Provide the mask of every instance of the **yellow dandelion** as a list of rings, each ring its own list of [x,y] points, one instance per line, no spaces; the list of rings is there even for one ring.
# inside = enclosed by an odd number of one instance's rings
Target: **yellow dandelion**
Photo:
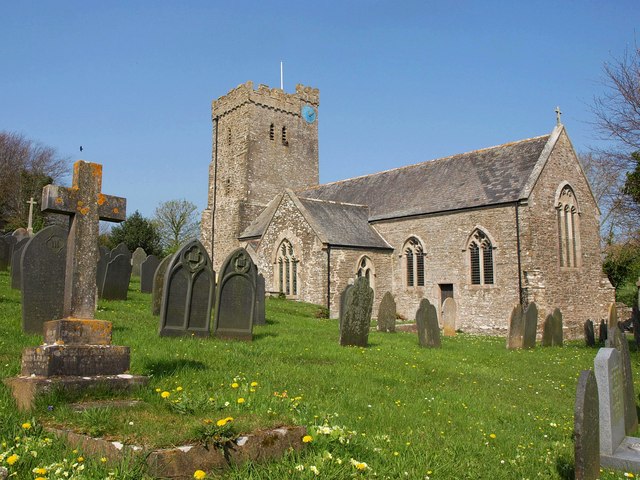
[[[205,472],[201,470],[196,470],[193,475],[193,478],[201,480],[206,478],[206,472]]]
[[[305,443],[309,443],[313,441],[313,437],[309,435],[305,435],[302,439],[302,442]]]
[[[252,382],[251,382],[250,386],[252,387],[256,387],[258,386],[258,382],[254,381]]]
[[[231,384],[231,387],[235,389],[237,389],[239,386],[239,384],[235,382]]]
[[[170,396],[170,392],[166,391],[164,391],[161,393],[161,397],[164,398],[168,398]]]
[[[230,420],[229,421],[226,417],[225,419],[221,419],[216,422],[216,425],[220,427],[225,426]]]
[[[106,463],[107,462],[107,458],[105,457],[101,457],[100,460],[102,463]]]
[[[47,472],[46,468],[37,467],[33,469],[32,472],[37,475],[45,475]]]
[[[494,433],[492,433],[488,436],[493,439],[497,438],[496,437],[496,434]]]
[[[28,430],[32,428],[32,427],[31,423],[27,422],[26,422],[22,424],[22,428],[26,430]]]
[[[77,461],[80,463],[84,461],[84,458],[81,456],[77,458]]]
[[[155,390],[157,393],[161,392],[161,389],[160,388],[156,388]]]
[[[36,477],[35,480],[47,480],[47,478],[45,477]]]
[[[241,404],[245,403],[245,399],[242,397],[241,397],[237,399],[237,403],[240,404]]]
[[[7,462],[10,466],[15,464],[18,461],[19,457],[17,454],[13,454],[6,459]]]
[[[179,386],[176,388],[177,393],[178,392],[179,392],[183,390],[183,387]]]

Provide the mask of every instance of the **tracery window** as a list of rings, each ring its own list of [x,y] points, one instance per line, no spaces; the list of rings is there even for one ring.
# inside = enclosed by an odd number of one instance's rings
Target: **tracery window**
[[[487,285],[494,284],[494,272],[493,247],[489,238],[482,230],[476,229],[471,236],[468,247],[470,263],[470,276],[472,285]]]
[[[299,262],[294,253],[293,245],[285,238],[281,243],[278,249],[277,265],[278,271],[278,280],[279,292],[289,296],[294,296],[298,295],[298,280],[297,275]]]
[[[403,250],[405,258],[405,264],[406,284],[408,287],[421,286],[425,286],[425,279],[424,250],[420,241],[415,237],[410,237],[405,243]]]
[[[565,185],[560,192],[556,206],[556,210],[558,229],[559,262],[561,267],[565,267],[574,268],[580,266],[581,251],[580,253],[579,216],[578,204],[573,190],[569,185]]]
[[[364,277],[368,279],[370,287],[375,290],[374,281],[374,276],[375,272],[372,260],[367,256],[363,256],[358,263],[356,277]]]

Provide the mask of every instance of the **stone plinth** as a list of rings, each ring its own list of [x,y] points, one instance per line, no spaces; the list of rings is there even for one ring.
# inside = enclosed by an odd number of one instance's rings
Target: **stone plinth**
[[[33,375],[46,377],[59,376],[82,376],[105,375],[115,375],[123,373],[129,369],[130,361],[130,354],[129,347],[108,345],[66,345],[46,344],[40,346],[27,348],[23,351],[21,371],[21,375],[26,376]]]
[[[82,344],[89,345],[107,345],[111,344],[112,323],[107,321],[66,318],[44,323],[44,344],[57,344],[66,345],[73,344],[78,345]]]

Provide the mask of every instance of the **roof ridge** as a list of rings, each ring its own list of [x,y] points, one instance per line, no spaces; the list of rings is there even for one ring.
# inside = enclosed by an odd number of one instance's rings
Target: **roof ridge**
[[[297,195],[296,191],[296,196],[300,199],[316,202],[323,203],[327,203],[339,205],[354,206],[358,207],[369,208],[369,206],[368,205],[345,202],[342,202],[330,200],[321,199],[305,197],[303,196]]]

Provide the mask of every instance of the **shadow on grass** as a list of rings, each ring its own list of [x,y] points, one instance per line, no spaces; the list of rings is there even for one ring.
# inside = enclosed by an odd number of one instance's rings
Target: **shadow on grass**
[[[262,332],[253,335],[253,341],[257,341],[270,337],[276,337],[280,336],[277,333],[273,332]]]
[[[556,469],[561,479],[566,480],[575,480],[575,465],[573,460],[565,456],[559,456],[556,461]]]
[[[279,321],[272,319],[268,318],[265,320],[266,324],[271,325],[276,325],[280,323]]]
[[[178,371],[193,370],[206,370],[207,366],[202,362],[184,359],[180,359],[176,360],[163,360],[147,362],[144,366],[145,371],[156,377],[162,377],[175,375]]]

